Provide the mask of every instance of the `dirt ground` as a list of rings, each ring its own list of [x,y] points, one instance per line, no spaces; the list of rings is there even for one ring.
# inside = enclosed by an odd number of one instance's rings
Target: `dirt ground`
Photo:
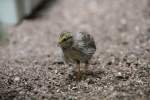
[[[0,46],[0,100],[150,100],[150,0],[53,0],[53,2],[46,2],[43,9],[39,9],[36,15],[31,15],[16,26],[12,26],[8,28],[9,43],[4,46]],[[97,50],[89,65],[89,70],[87,74],[82,73],[82,80],[77,83],[71,70],[73,68],[58,62],[62,61],[60,57],[60,50],[57,46],[57,40],[59,33],[64,30],[73,31],[73,32],[86,31],[93,35],[97,46]]]

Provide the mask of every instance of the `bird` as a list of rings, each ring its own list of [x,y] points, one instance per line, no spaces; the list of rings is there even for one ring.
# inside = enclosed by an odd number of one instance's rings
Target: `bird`
[[[62,32],[61,32],[59,36],[58,43],[59,46],[62,50],[63,56],[65,63],[72,63],[76,65],[77,71],[76,76],[76,80],[78,80],[79,81],[81,77],[80,67],[81,63],[84,63],[85,65],[85,70],[89,69],[88,68],[88,66],[89,62],[96,50],[96,45],[94,39],[91,35],[86,32],[74,32],[64,31]]]

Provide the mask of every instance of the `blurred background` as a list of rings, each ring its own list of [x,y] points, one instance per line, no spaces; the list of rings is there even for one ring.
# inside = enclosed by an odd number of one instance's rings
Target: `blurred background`
[[[93,0],[95,1],[87,0],[76,1],[72,0],[68,1],[69,0],[21,0],[23,1],[17,0],[6,0],[4,1],[0,1],[0,20],[2,24],[4,32],[0,33],[9,33],[8,38],[9,36],[10,42],[9,46],[12,43],[17,43],[11,47],[14,48],[12,51],[18,51],[17,54],[23,51],[26,56],[31,53],[27,51],[32,51],[33,53],[40,54],[41,51],[49,53],[49,52],[55,50],[57,47],[53,44],[56,44],[58,35],[61,31],[65,30],[77,32],[75,31],[87,31],[93,35],[97,43],[98,48],[98,52],[102,52],[106,50],[109,52],[118,51],[116,52],[128,51],[128,49],[138,48],[138,43],[136,39],[142,35],[149,33],[149,0],[138,1],[140,0],[132,1],[130,0],[127,2],[123,0],[112,1],[110,0],[105,1],[103,0]],[[24,47],[28,47],[24,49],[20,49]]]
[[[150,98],[150,50],[150,0],[0,0],[0,86],[0,99],[3,98],[6,100],[12,100],[11,97],[15,98],[15,100],[22,100],[22,98],[26,100],[31,100],[32,96],[36,100],[64,100],[74,100],[78,99],[83,100],[88,100],[89,98],[93,100],[149,100]],[[63,30],[73,31],[71,32],[87,31],[93,36],[96,42],[97,50],[91,62],[90,69],[95,73],[91,75],[87,75],[87,78],[79,84],[67,77],[68,67],[64,66],[65,65],[54,64],[54,62],[60,60],[60,51],[57,45],[58,36]]]

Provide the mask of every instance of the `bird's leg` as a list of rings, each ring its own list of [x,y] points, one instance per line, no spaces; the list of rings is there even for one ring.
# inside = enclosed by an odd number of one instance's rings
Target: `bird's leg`
[[[77,72],[76,77],[79,82],[80,80],[80,73],[81,75],[80,70],[80,62],[78,60],[76,65],[77,69]]]
[[[85,72],[86,73],[87,73],[89,64],[88,62],[85,62],[84,68]]]

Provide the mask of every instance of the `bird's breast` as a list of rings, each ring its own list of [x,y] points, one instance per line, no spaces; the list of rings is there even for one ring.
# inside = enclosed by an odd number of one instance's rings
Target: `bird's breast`
[[[65,50],[64,53],[64,57],[66,62],[70,62],[73,63],[77,61],[77,60],[81,62],[84,62],[88,60],[88,58],[89,60],[88,55],[85,54],[80,51],[75,49],[76,48],[70,48],[72,49]]]

